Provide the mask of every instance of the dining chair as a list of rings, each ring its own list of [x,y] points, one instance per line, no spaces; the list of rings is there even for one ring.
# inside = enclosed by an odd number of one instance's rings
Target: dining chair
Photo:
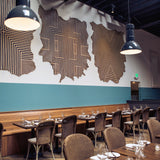
[[[98,133],[102,133],[102,132],[105,128],[105,123],[106,113],[100,113],[96,115],[95,118],[95,126],[94,127],[90,127],[86,129],[86,134],[87,136],[90,131],[94,136],[95,144],[96,147],[96,145],[97,137]]]
[[[133,132],[133,136],[135,137],[135,130],[137,125],[139,133],[140,131],[140,116],[142,112],[142,110],[140,109],[138,110],[136,110],[132,115],[133,120],[124,122],[123,134],[124,133],[125,133],[126,128],[128,125],[131,131],[132,128]]]
[[[112,124],[109,124],[105,125],[105,128],[112,127],[116,127],[120,129],[121,127],[121,116],[122,118],[121,113],[123,111],[120,110],[115,112],[114,112],[112,116]]]
[[[123,133],[119,128],[115,127],[111,127],[107,128],[103,131],[104,141],[107,146],[109,151],[113,151],[111,150],[116,149],[120,147],[125,146],[126,143],[124,134]]]
[[[68,135],[76,133],[76,128],[77,116],[75,115],[70,115],[72,116],[68,116],[63,119],[62,122],[61,127],[62,125],[62,132],[58,133],[55,134],[55,137],[59,139],[61,144],[61,156],[63,156],[63,144],[64,140]]]
[[[156,111],[156,120],[160,121],[160,107],[158,107]]]
[[[28,159],[29,154],[31,146],[32,145],[34,146],[36,153],[36,160],[38,160],[38,155],[40,148],[44,145],[48,144],[50,148],[53,159],[56,159],[54,158],[53,149],[53,139],[55,132],[55,122],[52,120],[45,120],[47,121],[40,122],[36,128],[36,137],[32,138],[29,138],[28,141],[28,150],[26,158],[26,160]]]
[[[63,148],[63,151],[65,159],[66,160],[83,160],[87,159],[92,156],[94,155],[94,146],[91,140],[88,136],[87,136],[83,134],[78,133],[70,135],[64,140]]]
[[[4,124],[0,123],[0,160],[2,160],[2,154],[1,156],[2,148],[2,139],[3,129],[3,125]]]
[[[149,119],[147,122],[149,133],[151,142],[154,143],[160,143],[160,137],[159,138],[155,136],[159,135],[160,136],[160,122],[157,120],[153,119]]]
[[[147,121],[149,118],[150,107],[147,107],[143,109],[142,112],[142,119],[140,119],[140,123],[142,124],[143,133],[144,131],[144,127],[147,122]]]

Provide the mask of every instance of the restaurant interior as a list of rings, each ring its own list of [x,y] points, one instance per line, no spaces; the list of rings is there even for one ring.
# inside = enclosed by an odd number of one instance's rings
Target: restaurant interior
[[[140,0],[75,0],[0,0],[0,88],[0,160],[44,159],[49,160],[139,160],[159,160],[160,154],[160,72],[159,68],[160,60],[160,0]]]

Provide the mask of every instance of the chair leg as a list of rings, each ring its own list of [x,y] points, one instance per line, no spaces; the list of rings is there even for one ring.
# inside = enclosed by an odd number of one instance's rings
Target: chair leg
[[[135,139],[135,125],[133,125],[133,135]]]
[[[53,152],[53,148],[52,144],[53,143],[49,144],[51,152],[53,159],[54,160],[55,160],[54,153]]]
[[[123,132],[125,135],[125,130],[126,126],[124,123],[123,128]]]
[[[38,153],[39,151],[38,146],[36,146],[36,160],[38,160]]]
[[[36,153],[36,160],[38,160],[38,154],[41,147],[41,145],[34,145],[34,146]]]
[[[97,140],[97,133],[94,134],[95,140],[95,146],[96,148]]]
[[[4,160],[2,158],[1,151],[0,154],[0,160]]]
[[[143,134],[144,132],[144,127],[145,123],[142,123],[142,124]]]
[[[61,140],[61,157],[63,157],[63,140]]]
[[[140,125],[138,123],[138,131],[140,134]]]
[[[30,150],[31,145],[32,144],[28,143],[28,149],[27,153],[26,160],[28,160],[28,158]]]

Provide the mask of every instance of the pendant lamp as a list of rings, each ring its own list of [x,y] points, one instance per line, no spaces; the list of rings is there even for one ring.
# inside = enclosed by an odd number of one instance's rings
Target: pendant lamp
[[[128,20],[129,22],[126,26],[126,41],[121,50],[120,53],[124,55],[131,55],[138,54],[142,52],[142,50],[138,43],[136,41],[135,43],[134,30],[134,24],[130,23],[130,19],[129,6],[129,0],[128,1]]]
[[[40,24],[37,16],[34,12],[30,7],[30,0],[16,0],[16,7],[11,10],[8,15],[4,23],[7,27],[13,29],[13,30],[24,31],[30,31],[35,30],[40,27]]]

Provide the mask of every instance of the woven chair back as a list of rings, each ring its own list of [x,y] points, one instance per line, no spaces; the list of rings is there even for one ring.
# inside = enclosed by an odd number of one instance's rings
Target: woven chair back
[[[95,132],[99,132],[104,130],[105,128],[105,123],[106,113],[100,113],[96,115],[95,120]]]
[[[155,136],[159,134],[160,134],[160,122],[154,119],[149,119],[147,122],[149,133],[151,142],[154,143],[160,143],[160,138],[156,138]]]
[[[69,135],[64,141],[63,149],[64,153],[65,160],[83,160],[87,159],[92,156],[94,155],[94,147],[92,142],[90,138],[87,136],[83,134],[76,133],[76,134]]]
[[[0,154],[1,156],[2,144],[2,139],[3,129],[3,125],[4,124],[0,123]]]
[[[62,121],[62,139],[65,139],[68,135],[76,133],[76,128],[77,116],[76,115],[73,115],[65,117]]]
[[[48,120],[46,121],[40,122],[38,126],[36,128],[36,132],[37,144],[46,144],[51,142],[52,140],[53,142],[53,138],[55,131],[55,122],[53,121]]]
[[[115,127],[108,127],[110,128],[106,128],[103,132],[105,144],[107,145],[109,151],[113,151],[111,150],[116,149],[120,147],[125,146],[126,142],[125,141],[125,137],[121,130]]]
[[[159,122],[160,120],[160,107],[158,107],[156,113],[156,118]]]
[[[150,107],[147,107],[143,109],[142,114],[142,119],[143,123],[146,123],[149,118],[149,115]]]
[[[139,123],[140,118],[142,111],[141,109],[138,110],[134,112],[136,113],[133,113],[133,123],[134,125],[138,125]]]
[[[121,126],[121,111],[120,110],[115,112],[114,112],[112,116],[112,126],[115,127],[119,128],[120,130]]]

